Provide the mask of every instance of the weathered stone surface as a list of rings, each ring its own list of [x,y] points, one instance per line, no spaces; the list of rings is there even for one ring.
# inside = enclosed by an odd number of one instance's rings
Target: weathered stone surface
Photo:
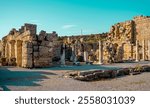
[[[85,61],[91,63],[98,63],[100,64],[104,63],[125,62],[140,61],[141,59],[146,60],[150,60],[150,17],[148,16],[139,16],[137,17],[136,17],[132,20],[127,21],[118,23],[112,26],[109,32],[100,34],[83,35],[67,37],[59,37],[58,39],[58,34],[54,31],[51,33],[45,33],[47,32],[42,30],[37,36],[36,32],[36,25],[30,24],[26,24],[19,29],[20,30],[12,29],[9,33],[9,34],[2,39],[1,46],[1,54],[0,54],[2,58],[6,58],[6,64],[11,61],[11,58],[16,58],[16,60],[17,66],[21,66],[25,67],[27,66],[34,67],[34,63],[38,65],[39,66],[50,66],[52,63],[52,58],[56,58],[54,57],[61,58],[62,53],[66,53],[63,57],[64,63],[66,60],[76,62],[81,61]],[[65,43],[65,49],[62,49],[61,45]],[[102,44],[97,43],[102,41]],[[60,62],[59,60],[58,63]]]
[[[57,36],[56,32],[51,33],[51,35],[52,41],[48,40],[46,40],[47,33],[46,32],[42,30],[39,34],[38,36],[36,33],[36,25],[29,24],[26,24],[20,28],[18,32],[16,29],[12,29],[9,34],[2,39],[2,54],[5,59],[2,64],[3,65],[14,65],[16,64],[18,66],[30,68],[35,67],[40,67],[51,66],[52,64],[52,58],[61,55],[55,55],[55,51],[58,51],[58,48],[56,47],[60,46],[56,40],[57,40]],[[15,61],[11,59],[14,58],[15,60]],[[57,45],[59,46],[56,46]],[[57,50],[54,50],[55,49]]]

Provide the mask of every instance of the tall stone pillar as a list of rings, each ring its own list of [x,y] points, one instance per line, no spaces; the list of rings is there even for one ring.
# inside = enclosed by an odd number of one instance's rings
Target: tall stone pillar
[[[88,62],[88,52],[86,51],[84,51],[84,61],[87,62]]]
[[[74,62],[76,62],[77,61],[76,54],[77,56],[76,51],[76,47],[73,43],[72,48],[72,54],[70,60]]]
[[[142,56],[143,56],[142,60],[145,61],[145,52],[146,54],[145,49],[145,40],[143,40],[142,43]]]
[[[74,59],[75,53],[75,49],[74,45],[71,45],[72,52],[70,60],[73,61]]]
[[[131,45],[131,60],[135,59],[134,58],[133,54],[134,52],[133,48],[133,44],[129,44]]]
[[[10,42],[10,56],[11,58],[15,58],[15,41],[13,40],[11,41]]]
[[[99,64],[103,64],[103,42],[101,41],[99,41]]]
[[[2,57],[5,57],[6,43],[4,41],[2,44]]]
[[[150,40],[148,40],[148,59],[150,62]]]
[[[5,53],[5,58],[7,58],[7,52],[8,46],[7,48],[7,44],[6,42],[5,49],[5,51],[4,55]]]
[[[10,50],[9,46],[10,48],[9,42],[7,42],[5,48],[5,56],[8,60],[9,58],[10,52],[9,48]]]
[[[75,54],[74,52],[75,56],[74,54],[74,60],[73,61],[74,63],[77,62],[77,50],[78,52],[77,47],[75,43],[74,50]]]
[[[12,48],[11,41],[8,43],[9,47],[9,58],[11,58],[12,52]]]
[[[61,65],[65,65],[65,45],[64,43],[62,49],[63,47],[63,51],[61,57]]]
[[[16,41],[14,45],[15,53],[16,62],[17,62],[18,56],[17,50],[18,48],[18,42]]]
[[[140,41],[136,40],[136,60],[138,63],[139,59],[139,42]]]

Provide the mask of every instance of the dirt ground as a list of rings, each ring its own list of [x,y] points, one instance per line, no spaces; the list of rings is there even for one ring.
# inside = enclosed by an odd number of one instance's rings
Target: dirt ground
[[[0,67],[0,90],[3,91],[53,91],[143,91],[147,90],[146,91],[150,90],[150,72],[146,72],[138,75],[130,75],[122,77],[112,79],[102,80],[90,82],[85,82],[72,79],[74,78],[63,77],[63,75],[67,72],[68,72],[93,69],[102,69],[126,67],[130,67],[138,65],[138,64],[143,65],[150,65],[150,62],[146,61],[148,62],[132,63],[122,63],[106,65],[101,65],[103,66],[98,65],[94,65],[74,66],[54,67],[50,68],[32,69],[28,69],[13,67]]]

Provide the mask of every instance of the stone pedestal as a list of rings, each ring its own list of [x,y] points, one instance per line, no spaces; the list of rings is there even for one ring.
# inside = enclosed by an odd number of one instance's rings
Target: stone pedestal
[[[103,42],[101,41],[99,41],[99,64],[103,64]]]
[[[145,61],[145,40],[143,40],[142,43],[142,56],[143,56],[142,60]]]
[[[139,42],[140,41],[136,40],[136,60],[138,63],[139,59]]]

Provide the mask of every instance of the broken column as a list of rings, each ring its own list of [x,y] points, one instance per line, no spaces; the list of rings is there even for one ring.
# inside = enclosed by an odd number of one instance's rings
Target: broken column
[[[75,46],[73,45],[70,47],[72,48],[72,52],[70,60],[73,61],[74,61],[75,53]]]
[[[74,55],[75,53],[73,61],[74,63],[77,62],[77,48],[75,43],[74,49],[74,53],[75,51]]]
[[[62,45],[62,50],[61,61],[61,65],[65,65],[65,44]]]
[[[145,61],[145,40],[143,40],[142,43],[142,56],[143,56],[142,60]]]
[[[136,40],[136,60],[138,63],[139,59],[139,42],[140,41]]]
[[[103,42],[101,41],[99,41],[99,64],[103,64]]]
[[[84,51],[84,61],[87,62],[88,62],[88,52],[86,51]]]

